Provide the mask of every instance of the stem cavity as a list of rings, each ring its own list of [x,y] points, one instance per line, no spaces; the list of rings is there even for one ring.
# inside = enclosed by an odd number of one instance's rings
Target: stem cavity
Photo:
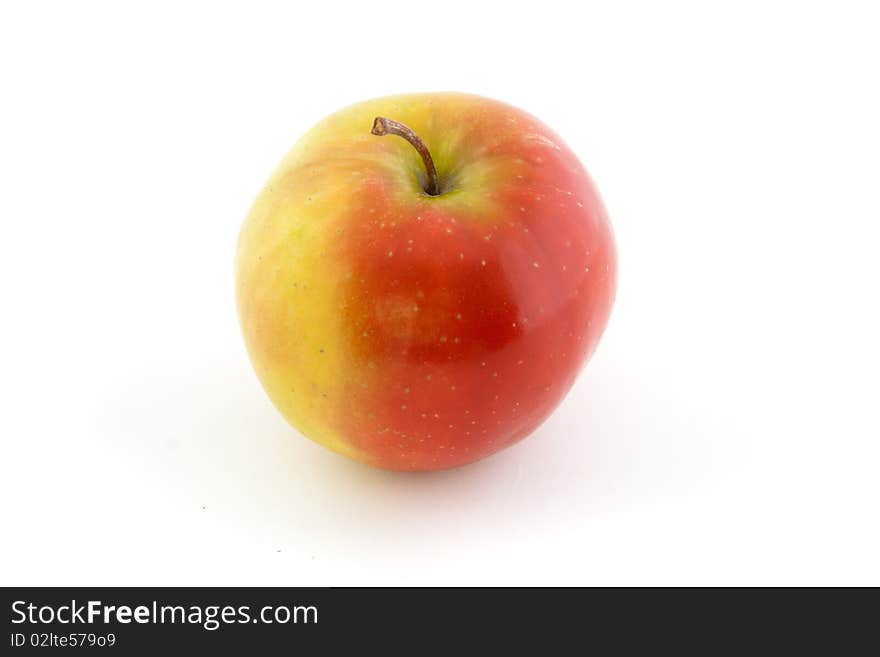
[[[423,141],[408,127],[396,121],[383,117],[376,117],[372,127],[371,134],[379,136],[390,134],[402,137],[414,147],[421,157],[427,173],[427,181],[425,192],[433,197],[439,194],[439,184],[436,169],[430,153]]]

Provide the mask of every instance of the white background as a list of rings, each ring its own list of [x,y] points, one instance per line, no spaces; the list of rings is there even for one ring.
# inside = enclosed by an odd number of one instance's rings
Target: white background
[[[341,585],[348,584],[880,584],[878,368],[880,250],[880,26],[875,3],[827,2],[755,3],[395,2],[377,3],[3,3],[0,13],[0,304],[1,584]],[[255,195],[284,153],[316,120],[350,103],[391,92],[464,90],[505,100],[539,116],[565,138],[595,177],[612,217],[620,251],[620,288],[614,315],[598,352],[563,405],[533,437],[500,455],[457,471],[414,475],[378,471],[324,451],[287,426],[264,395],[247,361],[233,305],[232,260],[238,229]]]

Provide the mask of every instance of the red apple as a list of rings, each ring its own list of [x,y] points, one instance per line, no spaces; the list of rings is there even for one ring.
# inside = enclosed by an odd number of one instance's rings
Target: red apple
[[[241,231],[236,260],[237,303],[246,344],[261,383],[282,414],[306,436],[343,454],[380,467],[401,470],[434,470],[462,465],[512,445],[534,431],[563,399],[599,340],[609,316],[616,288],[616,254],[611,228],[598,194],[582,164],[556,134],[534,117],[505,104],[477,96],[445,93],[388,97],[357,104],[328,117],[306,134],[286,157],[256,201]]]

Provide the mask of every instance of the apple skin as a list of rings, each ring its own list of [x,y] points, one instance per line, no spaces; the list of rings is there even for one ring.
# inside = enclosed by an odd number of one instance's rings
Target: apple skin
[[[257,198],[241,230],[236,255],[236,303],[247,348],[261,384],[284,417],[304,435],[339,453],[382,468],[397,470],[438,470],[467,464],[510,446],[533,432],[562,400],[597,344],[609,317],[616,289],[616,250],[606,211],[584,167],[556,134],[528,113],[491,99],[456,92],[389,96],[350,106],[321,121],[293,147]],[[415,149],[402,138],[369,134],[376,116],[385,116],[407,125],[424,140],[436,163],[442,194],[425,194],[425,168]]]

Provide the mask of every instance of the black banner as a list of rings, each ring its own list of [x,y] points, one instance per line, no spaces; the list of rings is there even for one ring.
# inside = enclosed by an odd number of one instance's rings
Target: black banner
[[[476,642],[496,648],[533,646],[542,654],[580,652],[594,648],[674,647],[760,649],[789,649],[795,644],[824,645],[838,654],[843,645],[876,645],[877,591],[807,590],[513,589],[133,588],[3,588],[5,654],[46,650],[91,651],[120,654],[154,654],[158,651],[207,650],[242,651],[310,648],[328,654],[354,649],[409,654],[442,648],[470,655]]]

